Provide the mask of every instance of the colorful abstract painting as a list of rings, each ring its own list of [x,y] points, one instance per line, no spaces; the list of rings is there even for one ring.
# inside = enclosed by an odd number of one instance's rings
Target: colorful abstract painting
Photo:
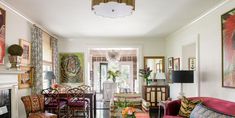
[[[5,9],[4,11],[1,7],[0,10],[0,64],[3,64],[4,63],[5,49],[5,28],[6,30],[5,21],[5,16],[6,16],[5,12],[6,14]]]
[[[221,16],[222,28],[222,86],[224,87],[228,87],[235,88],[235,9],[233,9],[229,11]]]
[[[84,64],[84,54],[82,53],[61,53],[59,54],[60,58],[60,77],[61,83],[83,83],[84,77],[83,78]]]

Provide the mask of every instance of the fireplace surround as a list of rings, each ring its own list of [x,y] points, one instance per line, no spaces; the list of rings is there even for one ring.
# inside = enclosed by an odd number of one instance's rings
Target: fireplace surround
[[[1,109],[3,112],[6,112],[6,110],[7,109],[7,112],[10,112],[10,117],[5,117],[5,116],[2,118],[18,118],[18,88],[18,74],[25,73],[22,71],[4,70],[0,70],[0,91],[2,91],[6,93],[7,93],[7,90],[10,95],[10,99],[7,101],[12,101],[10,102],[11,104],[7,108],[5,107],[4,106],[8,105],[6,104],[8,103],[1,105],[4,107]],[[3,117],[0,114],[1,118]],[[6,115],[6,113],[3,114]],[[8,100],[4,100],[6,101]]]

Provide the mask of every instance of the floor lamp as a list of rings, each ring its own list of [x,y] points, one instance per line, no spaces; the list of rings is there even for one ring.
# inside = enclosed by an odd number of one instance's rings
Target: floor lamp
[[[182,70],[180,71],[172,71],[172,79],[173,83],[181,83],[181,90],[179,94],[180,96],[178,97],[182,98],[183,95],[184,97],[183,87],[183,83],[194,83],[194,71],[186,70]]]

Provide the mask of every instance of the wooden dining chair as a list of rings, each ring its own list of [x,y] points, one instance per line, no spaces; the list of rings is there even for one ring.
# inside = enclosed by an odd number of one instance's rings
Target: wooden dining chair
[[[68,117],[76,117],[80,116],[75,112],[81,112],[83,113],[83,117],[89,117],[88,103],[87,102],[85,99],[85,94],[84,90],[77,88],[71,88],[73,89],[69,89],[67,92],[68,106]]]
[[[80,89],[81,89],[86,92],[89,91],[91,91],[91,86],[87,85],[81,85],[77,87]]]
[[[45,110],[50,112],[55,113],[57,114],[59,118],[63,116],[63,115],[66,116],[65,112],[64,115],[62,111],[62,110],[66,110],[67,105],[67,101],[60,100],[59,93],[59,91],[55,89],[49,88],[45,89],[44,88],[41,92],[41,94],[43,94],[45,98],[44,105],[45,103],[44,107],[45,105]]]
[[[30,96],[25,96],[21,97],[21,99],[24,105],[26,112],[26,114],[27,118],[57,118],[57,115],[55,114],[49,113],[45,113],[44,110],[44,96],[42,95],[28,95]]]

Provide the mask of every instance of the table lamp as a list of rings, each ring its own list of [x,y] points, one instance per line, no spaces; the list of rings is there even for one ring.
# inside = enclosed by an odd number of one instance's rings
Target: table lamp
[[[54,84],[53,83],[56,78],[53,71],[46,71],[45,78],[46,79],[49,81],[48,86],[49,87],[52,85],[50,84]]]
[[[184,97],[183,87],[183,83],[194,83],[194,71],[188,70],[182,70],[180,71],[172,71],[172,82],[175,83],[181,83],[181,90],[179,94],[180,96],[178,97],[182,98],[183,95]]]
[[[157,73],[156,74],[157,84],[161,85],[165,85],[166,83],[165,79],[166,81],[166,77],[165,73],[159,72]]]

